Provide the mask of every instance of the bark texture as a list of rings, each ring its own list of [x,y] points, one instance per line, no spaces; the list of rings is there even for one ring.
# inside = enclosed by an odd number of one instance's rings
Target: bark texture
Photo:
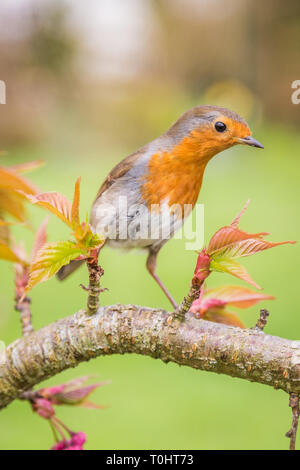
[[[220,373],[272,386],[290,393],[300,394],[300,341],[293,341],[269,335],[255,329],[242,329],[196,319],[187,314],[185,322],[173,318],[167,311],[132,305],[114,305],[100,308],[97,313],[91,317],[82,311],[54,323],[15,341],[0,353],[0,408],[4,407],[19,396],[21,392],[27,390],[44,380],[70,367],[74,367],[79,363],[101,355],[135,353],[158,358],[166,362],[170,361],[198,369]]]
[[[102,268],[98,264],[98,251],[96,256],[87,259],[87,265],[89,276],[89,287],[86,289],[89,293],[87,303],[87,311],[89,315],[94,315],[97,311],[99,307],[99,297],[101,292],[100,279],[104,272]]]

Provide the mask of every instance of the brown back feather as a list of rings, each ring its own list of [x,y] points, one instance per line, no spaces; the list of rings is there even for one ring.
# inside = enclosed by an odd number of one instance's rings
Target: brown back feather
[[[135,162],[141,155],[143,153],[142,149],[130,155],[125,158],[114,167],[110,172],[102,184],[96,196],[95,201],[114,183],[117,179],[125,175],[132,167]]]

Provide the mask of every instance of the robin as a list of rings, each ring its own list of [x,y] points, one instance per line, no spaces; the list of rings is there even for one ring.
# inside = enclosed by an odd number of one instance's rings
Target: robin
[[[213,106],[198,106],[186,112],[162,135],[127,157],[114,167],[102,184],[92,206],[90,222],[93,229],[98,233],[105,236],[107,245],[128,250],[134,248],[141,248],[148,251],[146,266],[149,272],[176,309],[175,301],[156,273],[156,262],[158,253],[162,247],[180,227],[196,203],[201,187],[205,168],[210,159],[216,154],[237,144],[247,145],[260,148],[265,148],[251,136],[251,132],[246,122],[238,114],[225,108]],[[60,270],[58,274],[59,279],[64,279],[80,265],[81,261],[75,260]]]

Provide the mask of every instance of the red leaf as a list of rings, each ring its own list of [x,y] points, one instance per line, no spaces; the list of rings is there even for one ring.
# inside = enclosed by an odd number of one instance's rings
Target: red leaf
[[[24,199],[24,196],[12,190],[6,189],[0,189],[0,211],[1,213],[5,212],[11,215],[21,222],[25,221]]]
[[[198,318],[239,327],[244,328],[244,325],[235,313],[226,311],[225,309],[227,305],[232,305],[241,308],[246,308],[256,304],[260,301],[270,299],[274,299],[274,297],[256,292],[248,288],[239,286],[223,286],[221,287],[207,290],[201,298],[193,302],[190,312],[194,314]]]
[[[80,182],[81,178],[79,177],[76,182],[75,185],[74,195],[71,212],[71,220],[74,227],[75,228],[80,225],[79,207],[80,199]]]
[[[110,382],[102,382],[84,386],[82,385],[91,377],[87,376],[82,376],[84,377],[79,377],[59,386],[51,387],[42,389],[38,391],[39,395],[40,395],[49,400],[56,405],[74,405],[85,406],[91,408],[105,408],[99,405],[93,404],[87,400],[88,396],[96,389],[101,386],[108,384]]]
[[[241,217],[243,215],[247,208],[250,202],[250,199],[248,199],[245,204],[241,211],[239,213],[235,218],[230,225],[233,227],[237,228]]]
[[[7,167],[0,166],[0,187],[7,190],[20,191],[31,194],[35,194],[37,192],[37,188],[25,178],[20,176],[13,170]]]
[[[26,162],[13,165],[9,167],[10,169],[18,173],[26,173],[36,169],[44,165],[44,161],[42,160],[36,160],[34,161]]]
[[[64,389],[61,393],[55,395],[54,397],[56,401],[60,404],[78,404],[83,402],[100,384],[96,383],[88,386],[75,388],[67,390],[68,389]]]
[[[254,291],[246,287],[229,285],[227,286],[222,286],[218,288],[210,289],[205,292],[202,299],[202,309],[207,310],[212,306],[214,306],[213,303],[218,301],[223,303],[223,305],[233,305],[240,308],[247,308],[252,306],[263,300],[271,300],[275,298],[269,295]]]
[[[220,258],[225,259],[233,259],[252,255],[261,251],[277,246],[287,244],[291,244],[296,243],[292,241],[276,242],[271,242],[264,240],[260,238],[253,238],[249,236],[249,238],[229,244],[214,251],[211,255],[216,259]]]
[[[277,246],[289,243],[295,243],[294,241],[274,242],[270,242],[263,239],[264,236],[269,235],[269,232],[249,233],[243,231],[238,228],[238,224],[241,217],[245,211],[250,201],[248,200],[244,207],[229,226],[223,227],[216,232],[210,240],[207,252],[215,259],[217,257],[225,257],[231,259],[235,257],[248,256],[261,251]]]
[[[232,244],[240,241],[250,239],[248,238],[260,239],[264,236],[269,234],[267,232],[263,232],[252,234],[245,232],[230,225],[223,227],[216,232],[211,239],[209,243],[208,250],[207,250],[210,255],[214,254],[218,250]]]
[[[45,244],[47,241],[47,235],[46,231],[48,222],[48,217],[46,217],[39,228],[36,234],[32,250],[32,260],[33,262],[37,255],[40,250]]]
[[[235,313],[228,312],[224,310],[214,310],[216,311],[211,311],[204,315],[203,318],[204,320],[225,324],[231,326],[242,328],[245,328],[245,325],[243,323]]]
[[[57,192],[50,192],[46,193],[41,193],[34,196],[26,194],[25,195],[32,204],[36,204],[47,209],[59,218],[70,227],[72,228],[71,217],[71,204],[67,198],[61,194]]]
[[[189,311],[195,314],[197,314],[198,313],[201,318],[204,314],[211,309],[220,308],[224,307],[227,304],[223,300],[215,298],[205,299],[204,301],[204,295],[203,298],[200,298],[194,301]]]
[[[210,269],[215,271],[226,272],[247,282],[258,288],[260,288],[251,278],[245,268],[234,260],[236,258],[249,256],[264,250],[277,246],[290,243],[295,243],[294,241],[274,242],[265,241],[263,237],[269,233],[262,232],[251,234],[243,231],[238,228],[238,224],[241,217],[245,211],[249,202],[249,200],[242,210],[233,221],[231,225],[223,227],[216,232],[210,240],[207,252],[211,259],[210,265]]]
[[[78,405],[83,408],[94,409],[100,410],[101,409],[105,409],[109,406],[105,405],[99,405],[89,401],[90,400],[85,400]]]
[[[23,263],[23,260],[19,258],[18,254],[13,251],[5,242],[1,241],[0,242],[0,259],[17,263]]]

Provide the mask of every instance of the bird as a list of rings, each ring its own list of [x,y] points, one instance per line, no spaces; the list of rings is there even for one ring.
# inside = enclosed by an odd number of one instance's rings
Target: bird
[[[148,271],[170,301],[173,307],[177,307],[176,302],[156,273],[157,255],[162,247],[182,225],[186,217],[196,204],[201,188],[205,169],[209,161],[217,154],[238,144],[260,148],[264,148],[262,144],[253,138],[247,122],[236,113],[226,108],[209,105],[195,107],[187,111],[163,134],[124,159],[113,168],[100,187],[92,206],[90,220],[93,231],[105,237],[105,245],[126,250],[140,248],[148,253],[146,265]],[[58,273],[58,279],[63,280],[79,267],[83,260],[73,260],[70,264],[62,267]],[[149,227],[154,230],[155,234],[149,233]],[[181,211],[185,207],[189,207],[188,211]]]

